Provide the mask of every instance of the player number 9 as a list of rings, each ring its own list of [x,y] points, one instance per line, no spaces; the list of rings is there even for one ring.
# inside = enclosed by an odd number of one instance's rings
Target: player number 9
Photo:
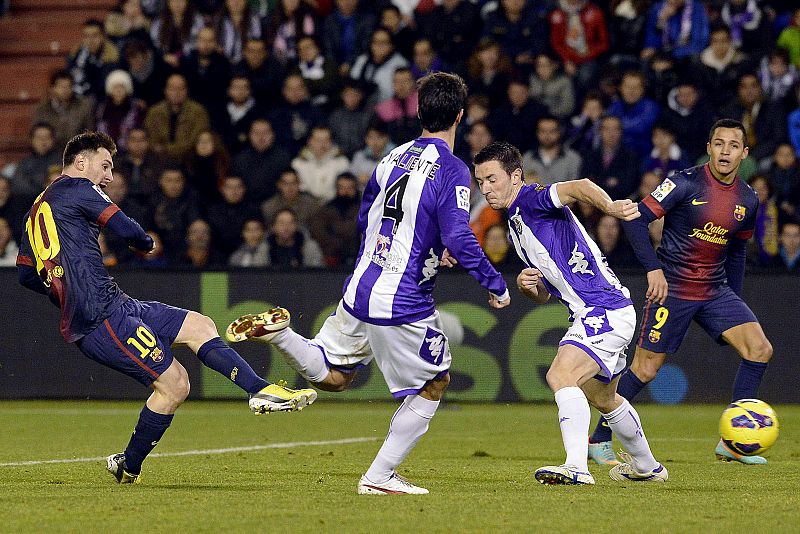
[[[655,314],[656,324],[654,325],[654,329],[660,329],[666,322],[669,314],[669,310],[664,307],[659,307]]]

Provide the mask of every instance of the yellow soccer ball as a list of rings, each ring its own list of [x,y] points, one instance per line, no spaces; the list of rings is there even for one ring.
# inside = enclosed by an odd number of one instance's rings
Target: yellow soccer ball
[[[722,414],[719,424],[719,430],[722,440],[731,450],[746,456],[759,455],[771,447],[777,439],[779,434],[779,425],[777,416],[773,408],[763,401],[756,399],[741,399],[730,404]]]

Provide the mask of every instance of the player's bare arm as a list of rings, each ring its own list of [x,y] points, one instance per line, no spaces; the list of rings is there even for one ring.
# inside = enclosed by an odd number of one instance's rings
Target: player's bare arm
[[[543,282],[541,273],[538,269],[532,268],[526,268],[521,271],[517,278],[517,287],[524,295],[539,304],[544,304],[549,300],[550,294]]]
[[[498,309],[503,308],[509,305],[511,301],[510,296],[506,290],[505,295],[499,296],[489,293],[489,305],[493,308]]]
[[[648,288],[646,294],[646,298],[648,301],[657,303],[662,305],[665,303],[668,292],[668,283],[662,269],[657,269],[647,272]]]
[[[567,205],[577,201],[585,202],[594,206],[605,213],[622,220],[629,221],[639,217],[638,204],[629,199],[617,200],[612,200],[604,190],[590,180],[585,178],[577,180],[557,183],[557,191],[561,204]]]

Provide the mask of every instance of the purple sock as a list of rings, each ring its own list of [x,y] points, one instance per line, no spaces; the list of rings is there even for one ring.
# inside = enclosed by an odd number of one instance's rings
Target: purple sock
[[[141,471],[141,465],[145,458],[153,449],[170,425],[175,414],[160,414],[152,411],[145,405],[141,411],[139,419],[131,438],[124,452],[125,456],[125,470],[129,473],[138,475]]]
[[[621,396],[630,401],[646,386],[632,371],[629,367],[621,376],[618,384],[617,391]],[[594,431],[589,440],[590,443],[599,443],[612,440],[612,431],[605,419],[601,416]]]
[[[741,359],[739,367],[735,379],[733,387],[732,402],[740,399],[757,398],[758,389],[768,364],[761,362],[757,362]]]
[[[201,346],[197,353],[198,357],[204,365],[228,378],[243,390],[250,394],[254,394],[270,384],[265,380],[256,374],[249,364],[233,349],[218,337],[208,341]]]

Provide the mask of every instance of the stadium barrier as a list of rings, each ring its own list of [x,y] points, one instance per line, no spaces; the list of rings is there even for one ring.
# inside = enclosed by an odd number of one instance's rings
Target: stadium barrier
[[[552,396],[543,377],[568,323],[567,309],[555,301],[539,307],[521,296],[515,289],[515,275],[507,275],[513,303],[503,310],[489,309],[485,292],[465,273],[443,273],[435,295],[440,308],[459,317],[465,333],[463,343],[453,347],[452,383],[446,397],[452,401],[552,401]],[[84,357],[75,347],[65,344],[58,333],[58,311],[44,298],[18,285],[15,269],[0,269],[0,286],[3,290],[0,318],[0,398],[145,398],[149,391],[137,383]],[[250,270],[202,273],[179,271],[148,272],[120,271],[113,273],[123,289],[135,298],[156,300],[200,311],[214,319],[220,330],[239,315],[282,305],[292,310],[294,329],[307,337],[316,332],[337,304],[347,273],[315,271],[293,273]],[[776,351],[759,395],[773,403],[800,402],[800,389],[795,386],[800,371],[800,361],[791,354],[800,344],[797,308],[800,298],[800,278],[768,274],[747,276],[744,296],[759,318]],[[697,402],[727,403],[739,360],[731,348],[718,346],[694,324],[678,354],[668,358],[657,379],[644,391],[641,400],[662,403]],[[174,352],[190,374],[193,398],[243,398],[241,391],[224,378],[202,366],[186,348]],[[273,381],[282,378],[296,385],[304,383],[271,346],[245,342],[235,346],[256,370]],[[324,399],[390,399],[379,371],[374,364],[362,371],[348,392],[323,395]],[[639,316],[646,284],[644,276],[621,276],[634,296]]]

